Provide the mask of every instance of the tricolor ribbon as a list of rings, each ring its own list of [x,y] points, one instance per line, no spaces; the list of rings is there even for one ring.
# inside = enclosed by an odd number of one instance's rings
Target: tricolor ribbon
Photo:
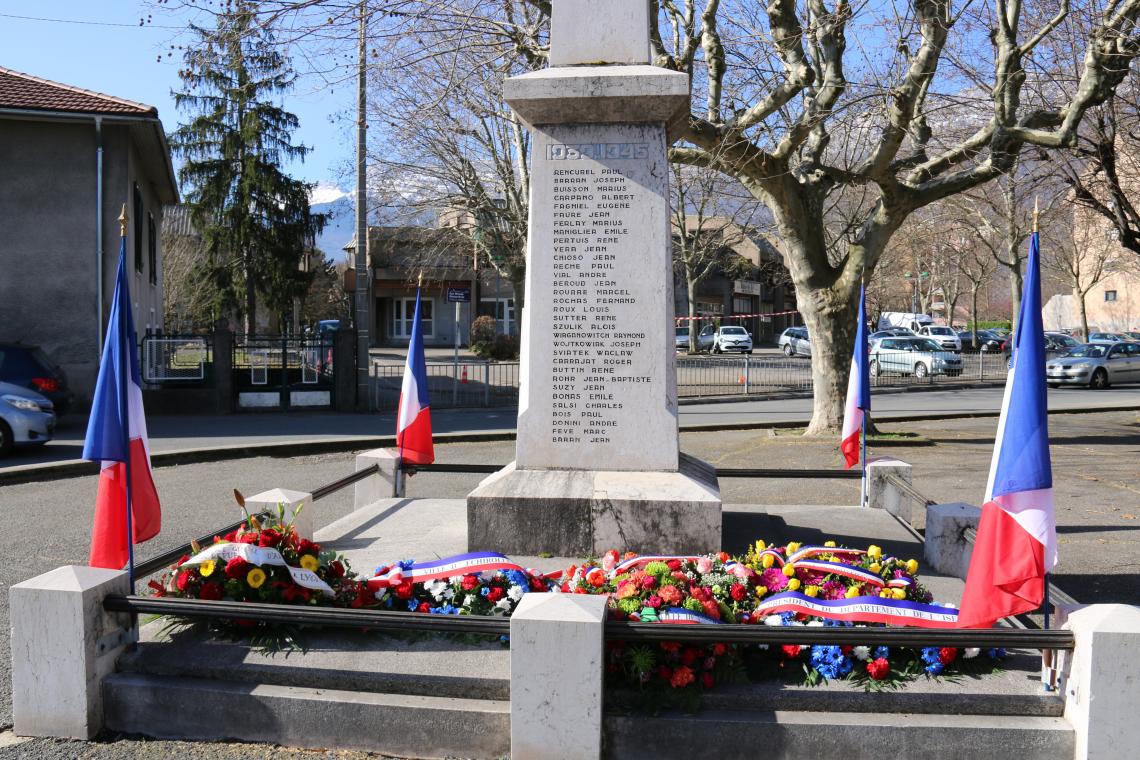
[[[659,622],[663,623],[688,625],[697,624],[721,624],[721,621],[715,619],[709,616],[685,608],[675,607],[671,607],[659,612],[657,616]]]
[[[876,574],[858,567],[842,563],[819,560],[811,560],[805,559],[795,563],[795,568],[811,570],[822,573],[842,576],[880,587],[884,585],[883,580]]]
[[[798,563],[803,559],[821,554],[826,554],[856,556],[861,556],[866,554],[866,550],[839,548],[841,547],[811,546],[805,546],[788,556],[786,561],[792,563]]]
[[[770,597],[759,604],[754,611],[754,615],[769,615],[784,612],[793,612],[827,619],[857,622],[872,622],[928,628],[951,628],[957,625],[958,609],[903,600],[888,599],[872,596],[861,596],[847,599],[829,600],[809,597],[799,592],[785,592]]]
[[[375,591],[405,582],[421,583],[442,578],[508,570],[513,570],[538,577],[553,578],[560,578],[562,570],[544,575],[530,571],[501,554],[490,552],[471,552],[422,563],[410,563],[396,564],[367,581],[369,588]]]
[[[619,563],[614,567],[613,572],[617,575],[625,573],[644,566],[653,562],[667,562],[672,561],[691,562],[695,562],[703,557],[697,555],[640,555],[625,560]]]

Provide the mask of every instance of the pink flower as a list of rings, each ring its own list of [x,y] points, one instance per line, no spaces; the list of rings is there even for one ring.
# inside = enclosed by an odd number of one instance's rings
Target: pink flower
[[[641,588],[648,590],[654,589],[657,584],[657,580],[651,575],[645,575],[639,579],[639,584]]]
[[[706,574],[712,571],[712,561],[706,557],[702,557],[697,560],[696,565],[697,571],[701,574]]]
[[[742,564],[737,564],[732,567],[731,573],[738,579],[745,582],[752,574],[751,569]]]
[[[764,571],[760,577],[760,584],[766,587],[769,592],[777,592],[782,590],[786,587],[788,579],[780,568],[772,567]]]
[[[660,608],[663,603],[663,601],[661,597],[657,595],[652,595],[646,600],[645,604],[650,607],[656,609]]]

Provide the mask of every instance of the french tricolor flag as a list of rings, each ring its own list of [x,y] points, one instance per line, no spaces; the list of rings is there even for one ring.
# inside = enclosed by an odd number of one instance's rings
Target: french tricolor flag
[[[845,469],[849,469],[859,463],[861,458],[861,435],[863,428],[865,413],[871,409],[870,394],[870,378],[868,358],[869,354],[865,300],[865,287],[861,285],[857,330],[844,413],[840,447],[845,460]]]
[[[431,464],[434,460],[434,455],[421,317],[421,294],[418,288],[413,325],[402,386],[397,419],[397,444],[402,461],[414,464]]]
[[[161,525],[160,505],[151,472],[139,368],[126,269],[125,237],[121,245],[116,284],[83,453],[83,459],[102,462],[97,497],[89,561],[92,567],[120,569],[133,564],[132,544],[148,540],[159,533]]]
[[[1044,598],[1046,575],[1057,563],[1057,545],[1048,436],[1044,338],[1041,306],[1038,233],[1032,233],[1024,288],[1018,319],[1011,369],[1008,375],[985,498],[959,614],[959,627],[990,627],[1000,618],[1038,609]]]

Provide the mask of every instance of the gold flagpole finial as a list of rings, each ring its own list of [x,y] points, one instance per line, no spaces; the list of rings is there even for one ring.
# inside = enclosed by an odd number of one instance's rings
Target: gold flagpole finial
[[[1035,196],[1035,200],[1033,216],[1033,226],[1032,231],[1036,234],[1039,230],[1039,196]]]
[[[122,207],[121,213],[117,220],[120,222],[120,233],[121,237],[125,237],[127,232],[127,223],[129,219],[127,213],[127,205],[124,203]]]
[[[418,279],[417,286],[418,288],[422,288],[423,275],[422,270],[418,275]]]

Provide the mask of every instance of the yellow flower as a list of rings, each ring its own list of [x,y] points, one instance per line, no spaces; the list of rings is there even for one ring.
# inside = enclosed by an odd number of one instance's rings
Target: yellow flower
[[[869,557],[876,560],[882,557],[882,550],[879,546],[875,545],[870,545],[867,553]]]
[[[791,578],[787,584],[787,589],[790,591],[795,591],[799,589],[801,584],[798,578]]]
[[[766,549],[766,541],[758,539],[755,543],[755,553],[758,554]]]
[[[758,598],[762,598],[767,592],[767,588],[764,586],[757,586],[755,590],[755,594]]]
[[[881,598],[893,598],[893,591],[890,589],[882,589],[879,594]]]
[[[784,564],[782,571],[784,575],[788,577],[792,577],[795,573],[795,568],[792,563]]]
[[[859,586],[853,586],[848,588],[845,594],[846,598],[853,598],[859,595]]]
[[[820,591],[820,587],[815,585],[810,585],[805,588],[804,593],[809,597],[818,597]]]
[[[763,568],[767,569],[772,567],[774,563],[774,555],[768,554],[763,556],[761,560],[761,564]]]
[[[793,542],[786,545],[786,551],[789,555],[799,550],[801,543],[797,542]]]
[[[917,573],[919,567],[919,563],[914,559],[908,559],[905,566],[908,573],[913,574]]]
[[[825,548],[826,547],[836,547],[837,545],[835,541],[833,540],[829,540],[824,543]]]
[[[314,556],[310,554],[301,556],[299,564],[303,569],[316,572],[320,566],[319,560]]]
[[[892,590],[894,598],[898,600],[904,600],[906,597],[906,590],[902,588],[894,588]]]
[[[265,583],[267,576],[265,572],[260,568],[254,568],[246,575],[246,581],[250,587],[256,589],[261,587]]]
[[[208,577],[213,574],[217,563],[213,560],[208,560],[199,565],[199,572],[202,577]]]
[[[881,571],[881,566],[877,562],[872,564],[868,567],[869,571],[875,574],[879,574]]]

